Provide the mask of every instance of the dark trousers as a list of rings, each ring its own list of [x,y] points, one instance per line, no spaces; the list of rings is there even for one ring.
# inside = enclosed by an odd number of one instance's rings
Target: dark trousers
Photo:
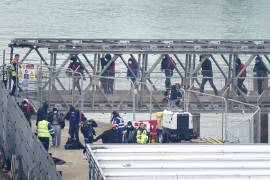
[[[31,117],[26,117],[27,120],[30,126],[31,128],[32,126],[31,121]]]
[[[7,83],[8,81],[7,80],[3,80],[3,82],[5,86],[6,90],[7,88]]]
[[[80,77],[78,76],[74,76],[73,83],[73,84],[74,91],[76,86],[78,90],[81,95],[80,79]]]
[[[38,138],[42,143],[44,147],[48,152],[49,148],[49,137],[38,137]]]
[[[77,140],[75,141],[79,141],[79,125],[75,124],[70,124],[69,133],[71,138]]]
[[[11,77],[11,78],[13,82],[12,90],[10,94],[10,95],[15,96],[15,93],[17,85],[17,77]]]
[[[115,72],[110,72],[109,70],[108,75],[110,78],[109,80],[108,78],[108,87],[109,93],[113,94],[114,86],[114,79],[111,79],[115,77]]]
[[[238,90],[237,89],[237,94],[240,95],[240,92],[239,91],[240,90],[246,94],[247,94],[247,90],[243,83],[245,79],[243,78],[241,78],[237,80],[237,85],[239,89],[239,90]]]
[[[170,89],[171,87],[171,78],[173,74],[173,70],[169,69],[165,69],[165,75],[166,79],[165,82],[165,86],[166,90]]]
[[[264,79],[258,79],[257,83],[258,81],[258,93],[259,95],[262,94],[263,90],[263,87]]]
[[[200,92],[204,93],[202,92],[204,92],[204,87],[207,81],[209,81],[210,84],[214,91],[215,95],[219,94],[218,93],[218,92],[213,82],[213,77],[205,76],[204,76],[202,80],[202,82],[200,88]]]

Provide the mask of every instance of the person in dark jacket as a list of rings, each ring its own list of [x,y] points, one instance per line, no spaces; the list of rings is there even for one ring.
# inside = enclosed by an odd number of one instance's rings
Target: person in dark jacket
[[[169,94],[169,93],[171,86],[171,78],[173,75],[173,71],[175,67],[175,65],[172,58],[167,54],[165,54],[162,59],[161,64],[161,70],[164,71],[166,79],[165,82],[165,86],[167,94]]]
[[[85,116],[79,111],[81,110],[76,110],[74,106],[71,105],[70,108],[69,112],[65,115],[64,119],[69,121],[69,131],[70,137],[76,141],[80,142],[79,141],[79,128],[81,121]]]
[[[258,54],[255,59],[255,65],[253,69],[253,72],[256,72],[256,76],[258,84],[258,93],[259,95],[262,94],[263,90],[263,83],[265,79],[265,78],[267,75],[268,71],[263,61],[262,60],[262,59]]]
[[[124,128],[125,128],[124,122],[122,118],[121,116],[120,118],[120,114],[116,111],[113,111],[112,113],[111,124],[112,124],[116,125],[116,129],[118,132],[119,142],[122,142]]]
[[[112,58],[110,54],[106,54],[105,57],[100,59],[101,61],[101,66],[103,71],[104,69],[104,73],[101,75],[105,78],[101,78],[101,84],[104,90],[104,93],[107,94],[111,94],[113,93],[114,79],[113,79],[115,76],[115,63],[116,62],[112,61]],[[110,64],[106,69],[104,68],[109,64]],[[111,61],[113,62],[110,62]]]
[[[36,126],[37,126],[39,121],[46,119],[47,119],[48,110],[49,106],[47,102],[44,102],[42,106],[42,107],[39,108],[37,112],[37,117]]]
[[[101,135],[97,136],[94,140],[94,142],[99,141],[97,140],[102,139],[102,143],[121,143],[121,141],[119,141],[119,136],[117,135],[119,135],[115,124],[111,124],[111,129],[104,131]]]
[[[240,91],[239,91],[240,89],[243,93],[247,94],[247,90],[248,91],[246,87],[245,87],[243,83],[245,79],[246,75],[246,69],[244,70],[243,70],[244,68],[245,67],[244,64],[243,65],[240,59],[241,58],[236,58],[236,65],[235,63],[236,67],[235,68],[236,72],[236,76],[238,76],[239,75],[239,78],[237,80],[237,85],[239,89],[238,91],[237,89],[237,94],[240,95]],[[239,74],[242,70],[244,71],[240,74],[240,76]]]
[[[55,133],[55,135],[52,139],[52,146],[54,147],[56,147],[54,146],[59,147],[61,143],[61,131],[64,127],[65,126],[65,122],[63,116],[63,114],[59,112],[57,108],[55,106],[51,112],[49,112],[48,117],[48,122],[50,122]]]
[[[218,92],[213,82],[213,74],[212,65],[210,60],[207,55],[201,55],[200,57],[200,61],[204,60],[201,67],[202,69],[202,76],[203,74],[202,82],[200,88],[200,92],[204,93],[204,87],[207,81],[209,81],[210,84],[214,91],[214,94],[217,95],[218,95]]]
[[[127,125],[125,126],[124,135],[124,143],[136,143],[136,135],[135,137],[136,133],[136,128],[133,126],[131,121],[128,121]]]
[[[134,87],[136,84],[135,84],[136,82],[137,77],[138,79],[139,71],[139,66],[135,59],[131,58],[129,58],[128,62],[127,77],[128,78],[130,78],[133,83]]]
[[[31,127],[31,116],[35,113],[34,109],[28,100],[29,99],[25,99],[21,102],[21,106],[20,107],[25,116],[25,117],[30,125]]]
[[[85,142],[85,144],[89,143],[93,143],[94,139],[94,136],[96,136],[95,128],[98,127],[97,123],[92,119],[87,120],[83,121],[81,128],[81,133],[83,134]]]
[[[181,85],[177,83],[173,85],[172,85],[169,98],[170,102],[170,107],[174,107],[174,105],[178,106],[179,108],[182,104],[183,106],[184,90],[181,86]]]

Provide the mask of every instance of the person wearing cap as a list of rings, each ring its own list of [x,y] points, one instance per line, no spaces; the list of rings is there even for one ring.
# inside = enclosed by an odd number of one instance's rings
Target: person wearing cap
[[[136,136],[136,142],[139,144],[146,144],[148,141],[148,135],[147,131],[144,126],[144,124],[142,121],[139,125],[138,129],[137,127]]]
[[[237,58],[236,59],[235,69],[236,73],[235,75],[240,77],[237,80],[237,85],[238,89],[237,90],[237,94],[240,95],[240,91],[241,91],[245,94],[247,94],[248,90],[247,89],[244,85],[243,83],[245,79],[246,75],[246,71],[244,63],[243,65],[242,63],[239,57]],[[240,73],[241,71],[241,75]]]
[[[217,89],[214,84],[213,81],[213,75],[212,64],[210,60],[208,55],[201,55],[200,58],[200,62],[203,61],[201,65],[201,67],[202,71],[201,71],[203,76],[202,81],[200,88],[200,92],[203,93],[204,93],[204,87],[207,81],[209,81],[210,84],[214,91],[214,94],[217,95],[218,95],[218,93]]]
[[[253,69],[253,72],[256,72],[257,83],[258,87],[258,94],[261,95],[263,91],[263,82],[264,82],[266,75],[267,77],[268,70],[263,61],[262,60],[262,59],[258,54],[255,59],[255,65]]]
[[[58,147],[61,145],[61,131],[64,127],[65,126],[65,122],[63,118],[63,114],[59,112],[57,108],[55,106],[51,112],[49,112],[48,117],[48,122],[50,122],[55,133],[55,135],[52,139],[52,146],[55,147],[55,146]]]
[[[20,108],[24,114],[24,115],[28,122],[31,128],[31,116],[35,113],[34,109],[30,103],[29,103],[28,99],[25,98],[21,103]]]
[[[100,135],[95,138],[94,141],[95,142],[99,140],[100,139],[102,139],[102,143],[121,143],[121,141],[119,141],[118,133],[116,124],[110,124],[110,129],[105,131]]]

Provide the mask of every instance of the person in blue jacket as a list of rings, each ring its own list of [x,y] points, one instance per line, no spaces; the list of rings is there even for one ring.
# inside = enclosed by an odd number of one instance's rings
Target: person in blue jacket
[[[253,69],[253,72],[256,72],[256,74],[258,85],[258,93],[259,95],[262,94],[263,90],[263,83],[268,72],[267,68],[262,60],[262,59],[258,54],[255,59],[255,65]]]
[[[137,86],[136,85],[136,79],[138,78],[139,74],[139,66],[135,59],[133,58],[129,58],[128,61],[127,77],[128,78],[130,78],[133,83],[133,85]]]
[[[116,125],[116,129],[118,133],[119,137],[119,142],[122,142],[123,134],[124,128],[125,130],[125,125],[123,119],[122,119],[117,111],[113,111],[112,113],[111,124]]]

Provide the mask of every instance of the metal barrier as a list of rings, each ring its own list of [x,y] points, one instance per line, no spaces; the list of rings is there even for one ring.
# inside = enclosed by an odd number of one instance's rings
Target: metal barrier
[[[1,81],[0,86],[0,108],[1,112],[0,121],[0,146],[3,150],[7,160],[11,161],[12,155],[16,155],[16,156],[20,161],[18,175],[17,174],[18,179],[26,179],[33,180],[31,179],[48,180],[60,180],[61,178],[60,174],[56,170],[55,164],[41,143],[37,138],[32,132],[32,130],[24,116],[24,115],[19,108],[13,97],[9,96],[7,92],[4,87],[3,83]]]
[[[106,179],[102,170],[99,165],[97,160],[95,159],[94,154],[91,149],[92,148],[86,148],[86,154],[89,166],[89,180],[106,180]]]
[[[190,88],[186,93],[187,97],[186,103],[189,104],[185,107],[190,108],[193,104],[193,102],[190,102],[190,96],[196,96],[194,97],[201,96],[208,97],[212,98],[212,104],[201,104],[202,108],[209,108],[216,112],[222,114],[221,121],[221,138],[224,142],[231,143],[253,143],[256,138],[254,135],[254,128],[258,128],[257,125],[260,119],[259,114],[260,116],[260,108],[259,106],[227,98],[223,95],[224,96],[216,96],[214,95],[191,90],[193,86],[192,84]],[[216,117],[211,118],[216,118],[217,122],[220,117],[216,113]],[[239,109],[242,109],[242,112],[239,112]],[[249,131],[245,130],[249,128]],[[227,92],[225,90],[224,94]],[[256,130],[257,134],[259,132]]]

